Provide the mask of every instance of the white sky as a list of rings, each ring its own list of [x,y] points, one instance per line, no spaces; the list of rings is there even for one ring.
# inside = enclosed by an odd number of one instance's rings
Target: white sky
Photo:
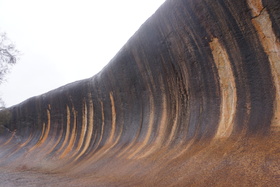
[[[0,31],[5,31],[10,39],[15,42],[16,46],[23,54],[20,60],[12,69],[11,73],[6,76],[7,82],[0,86],[0,94],[7,106],[11,106],[33,96],[42,94],[46,92],[71,82],[82,79],[91,77],[102,69],[114,56],[126,42],[137,30],[156,10],[165,0],[0,0]]]

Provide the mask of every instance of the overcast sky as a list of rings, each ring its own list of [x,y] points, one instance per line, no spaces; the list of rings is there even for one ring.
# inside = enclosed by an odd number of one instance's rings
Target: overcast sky
[[[137,30],[157,9],[165,0],[0,0],[0,31],[5,32],[23,54],[19,62],[12,69],[11,73],[6,78],[8,81],[0,86],[0,95],[8,107],[21,102],[33,96],[39,95],[68,83],[78,80],[91,77],[102,69]]]

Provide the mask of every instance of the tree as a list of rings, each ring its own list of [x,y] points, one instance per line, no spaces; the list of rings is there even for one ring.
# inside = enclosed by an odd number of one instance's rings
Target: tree
[[[14,43],[8,38],[6,33],[4,32],[0,32],[0,84],[3,83],[5,75],[8,73],[12,65],[16,64],[17,61],[20,55],[20,54],[19,50],[17,50]],[[0,108],[3,107],[4,107],[4,103],[2,99],[0,97]]]
[[[7,37],[6,33],[0,33],[0,83],[2,83],[4,79],[5,74],[9,71],[10,67],[16,63],[19,57],[19,52],[16,48],[14,43]]]

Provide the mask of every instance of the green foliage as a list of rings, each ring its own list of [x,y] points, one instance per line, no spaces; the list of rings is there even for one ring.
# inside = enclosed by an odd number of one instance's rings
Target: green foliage
[[[12,65],[16,64],[16,63],[19,58],[20,54],[19,50],[17,50],[14,43],[7,37],[6,33],[2,32],[0,32],[0,85],[5,80],[5,76],[9,71]],[[4,108],[5,105],[1,97],[0,98],[0,110]]]
[[[4,78],[4,77],[7,73],[12,65],[14,65],[17,61],[20,55],[20,54],[19,50],[17,50],[14,43],[7,37],[6,33],[0,33],[0,84],[3,82]]]

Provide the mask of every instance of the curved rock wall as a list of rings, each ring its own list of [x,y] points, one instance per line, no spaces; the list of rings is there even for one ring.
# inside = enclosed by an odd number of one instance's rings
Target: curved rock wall
[[[53,184],[105,186],[187,186],[203,186],[209,184],[220,186],[231,184],[248,186],[261,185],[277,185],[280,180],[279,154],[280,96],[280,2],[276,0],[239,0],[235,1],[225,0],[167,0],[151,18],[147,20],[103,70],[92,78],[75,82],[26,101],[7,110],[5,114],[9,119],[1,120],[0,166],[15,175],[38,175],[42,177],[33,183],[27,180],[25,184],[42,184],[52,176]],[[4,180],[9,184],[15,184],[9,178]]]

